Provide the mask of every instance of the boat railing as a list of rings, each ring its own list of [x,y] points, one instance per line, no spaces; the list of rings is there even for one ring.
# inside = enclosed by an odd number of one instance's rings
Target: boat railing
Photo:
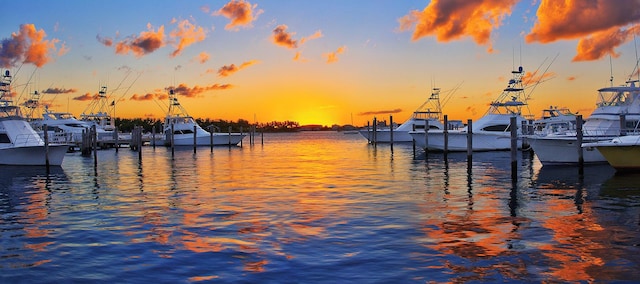
[[[33,134],[19,134],[15,136],[15,137],[12,141],[14,146],[25,146],[37,144],[42,143],[42,139],[37,135]]]

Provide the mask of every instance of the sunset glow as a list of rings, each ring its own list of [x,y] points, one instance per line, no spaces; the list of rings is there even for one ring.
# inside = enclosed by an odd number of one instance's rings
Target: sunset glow
[[[638,41],[634,38],[640,34],[640,3],[636,0],[609,1],[605,0],[477,1],[377,1],[373,2],[315,1],[163,1],[161,6],[154,1],[63,1],[15,1],[4,3],[7,11],[0,27],[0,65],[14,74],[14,90],[18,102],[25,101],[34,90],[42,93],[41,102],[55,109],[80,115],[102,86],[108,86],[110,100],[116,102],[116,116],[126,118],[162,118],[166,110],[167,88],[178,87],[181,102],[193,117],[236,121],[242,119],[252,122],[295,121],[301,124],[341,125],[353,123],[361,127],[374,118],[403,122],[427,99],[433,86],[445,91],[460,86],[443,110],[453,120],[479,119],[506,85],[511,71],[521,65],[532,76],[543,79],[530,96],[529,111],[538,117],[542,109],[551,105],[566,107],[587,117],[595,107],[597,89],[613,84],[618,86],[631,77],[637,79],[636,58]]]

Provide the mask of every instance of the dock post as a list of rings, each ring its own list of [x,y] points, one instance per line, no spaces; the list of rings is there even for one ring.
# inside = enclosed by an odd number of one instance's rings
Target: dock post
[[[627,134],[626,127],[626,115],[624,114],[620,114],[619,123],[620,121],[620,136],[625,136]]]
[[[393,138],[394,134],[393,121],[393,116],[391,115],[389,116],[390,122],[389,128],[390,130],[389,136],[390,134],[390,140],[391,148],[393,148],[393,142],[394,142]]]
[[[414,138],[412,136],[412,145],[414,160],[416,156],[416,145],[415,141],[416,142]],[[416,132],[415,131],[416,129],[416,125],[414,124],[412,124],[412,131]]]
[[[97,134],[96,125],[92,125],[91,134],[91,138],[93,150],[94,158],[94,167],[97,168]]]
[[[197,144],[197,127],[195,124],[193,127],[193,153],[196,154]]]
[[[443,136],[444,142],[443,140],[444,145],[443,149],[445,158],[448,153],[448,137],[449,131],[448,133],[449,128],[448,115],[444,115],[444,125]]]
[[[228,128],[228,145],[230,149],[231,146],[231,131],[232,129],[230,125]]]
[[[118,131],[118,127],[116,127],[115,126],[114,131],[113,137],[115,142],[114,146],[116,150],[114,151],[118,152],[119,144],[119,138]]]
[[[214,139],[214,125],[210,125],[210,132],[209,130],[210,134],[210,152],[213,153]]]
[[[511,168],[512,180],[516,178],[517,176],[517,154],[518,146],[517,119],[515,116],[511,116],[513,117],[510,117],[510,124],[509,124],[511,143]]]
[[[428,118],[427,120],[426,118],[424,127],[425,143],[425,148],[424,146],[425,155],[428,154],[429,142],[428,132],[430,127]]]
[[[155,142],[156,138],[155,140],[156,129],[155,125],[153,126],[152,127],[151,141],[150,142],[153,148],[155,149],[155,145],[156,141]]]
[[[468,119],[467,126],[467,157],[469,161],[471,157],[473,150],[473,139],[472,120],[470,119]]]
[[[49,155],[49,147],[48,132],[48,128],[47,124],[44,124],[43,126],[44,134],[45,160],[45,165],[48,173],[48,171],[50,166]]]
[[[142,138],[143,126],[138,126],[137,129],[136,133],[136,137],[138,153],[139,162],[142,162],[142,147],[143,143]]]
[[[377,143],[377,119],[378,118],[374,117],[373,122],[372,144],[375,146]]]
[[[241,138],[243,134],[243,128],[244,127],[240,126],[240,134]],[[240,147],[244,146],[243,145],[243,139],[241,139],[240,142]]]
[[[174,137],[174,123],[171,123],[171,126],[170,131],[171,129],[170,138],[170,142],[171,152],[172,160],[175,154],[175,147],[174,142],[175,144]]]
[[[577,115],[576,118],[576,133],[577,143],[578,159],[579,173],[583,173],[584,167],[583,169],[584,163],[583,151],[582,147],[583,137],[582,127],[583,129],[583,124],[582,115]]]

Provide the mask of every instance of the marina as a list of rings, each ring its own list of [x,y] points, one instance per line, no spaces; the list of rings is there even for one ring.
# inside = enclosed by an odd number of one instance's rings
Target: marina
[[[585,166],[581,175],[577,167],[543,167],[531,152],[518,151],[516,175],[512,175],[509,151],[477,152],[470,161],[464,152],[438,153],[414,152],[411,143],[371,146],[362,136],[329,131],[264,134],[264,142],[237,147],[201,148],[195,153],[190,146],[176,147],[173,157],[168,147],[142,147],[142,160],[136,151],[99,150],[96,159],[68,152],[61,167],[52,167],[48,173],[43,167],[0,167],[0,222],[2,282],[145,282],[160,279],[167,282],[273,282],[327,283],[344,282],[632,282],[639,278],[639,257],[640,191],[637,172],[621,176],[607,164]]]

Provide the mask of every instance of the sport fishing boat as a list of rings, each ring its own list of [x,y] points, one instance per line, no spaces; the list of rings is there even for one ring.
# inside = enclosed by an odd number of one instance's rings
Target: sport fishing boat
[[[614,138],[610,140],[586,143],[581,144],[583,148],[595,148],[600,154],[604,156],[607,162],[618,171],[640,171],[640,135],[629,135],[627,136],[622,136]]]
[[[11,92],[11,76],[9,71],[6,70],[0,82],[0,164],[5,165],[32,165],[37,166],[41,165],[60,166],[62,163],[68,148],[66,144],[52,144],[42,139],[21,114],[20,107],[13,104],[13,101],[9,99]]]
[[[430,96],[422,105],[415,110],[410,118],[399,126],[382,127],[372,126],[359,130],[360,134],[366,138],[370,142],[387,143],[391,143],[391,135],[393,132],[393,142],[412,142],[413,139],[409,132],[415,129],[424,129],[427,121],[430,129],[443,129],[445,125],[441,122],[442,116],[442,107],[440,101],[440,88],[433,88]]]
[[[513,78],[509,81],[508,85],[495,101],[491,102],[487,113],[478,120],[472,123],[472,151],[484,151],[507,150],[511,149],[511,127],[519,127],[525,119],[522,114],[522,109],[526,104],[526,96],[524,90],[522,79],[524,72],[523,68],[519,67],[517,71],[512,71]],[[415,141],[416,145],[424,149],[439,151],[445,151],[445,133],[448,139],[447,151],[467,151],[467,139],[469,124],[460,130],[451,130],[435,129],[410,131],[409,133]],[[518,148],[522,148],[522,140],[519,136],[518,141]],[[516,125],[512,126],[511,121],[512,116],[516,118]]]
[[[640,88],[636,86],[637,80],[628,80],[625,85],[608,87],[599,89],[597,107],[585,121],[582,130],[582,143],[611,140],[617,137],[622,133],[634,128],[640,120]],[[581,150],[584,163],[606,163],[606,158],[594,147],[581,147],[578,143],[578,138],[575,131],[561,131],[528,136],[527,140],[540,161],[542,165],[567,165],[579,163],[579,156]],[[620,122],[623,116],[624,121]]]
[[[231,133],[209,132],[204,129],[190,116],[179,102],[176,94],[173,89],[169,89],[169,108],[163,125],[164,139],[163,143],[167,146],[181,146],[193,146],[195,136],[195,145],[200,146],[208,146],[237,145],[247,135],[242,133]]]

